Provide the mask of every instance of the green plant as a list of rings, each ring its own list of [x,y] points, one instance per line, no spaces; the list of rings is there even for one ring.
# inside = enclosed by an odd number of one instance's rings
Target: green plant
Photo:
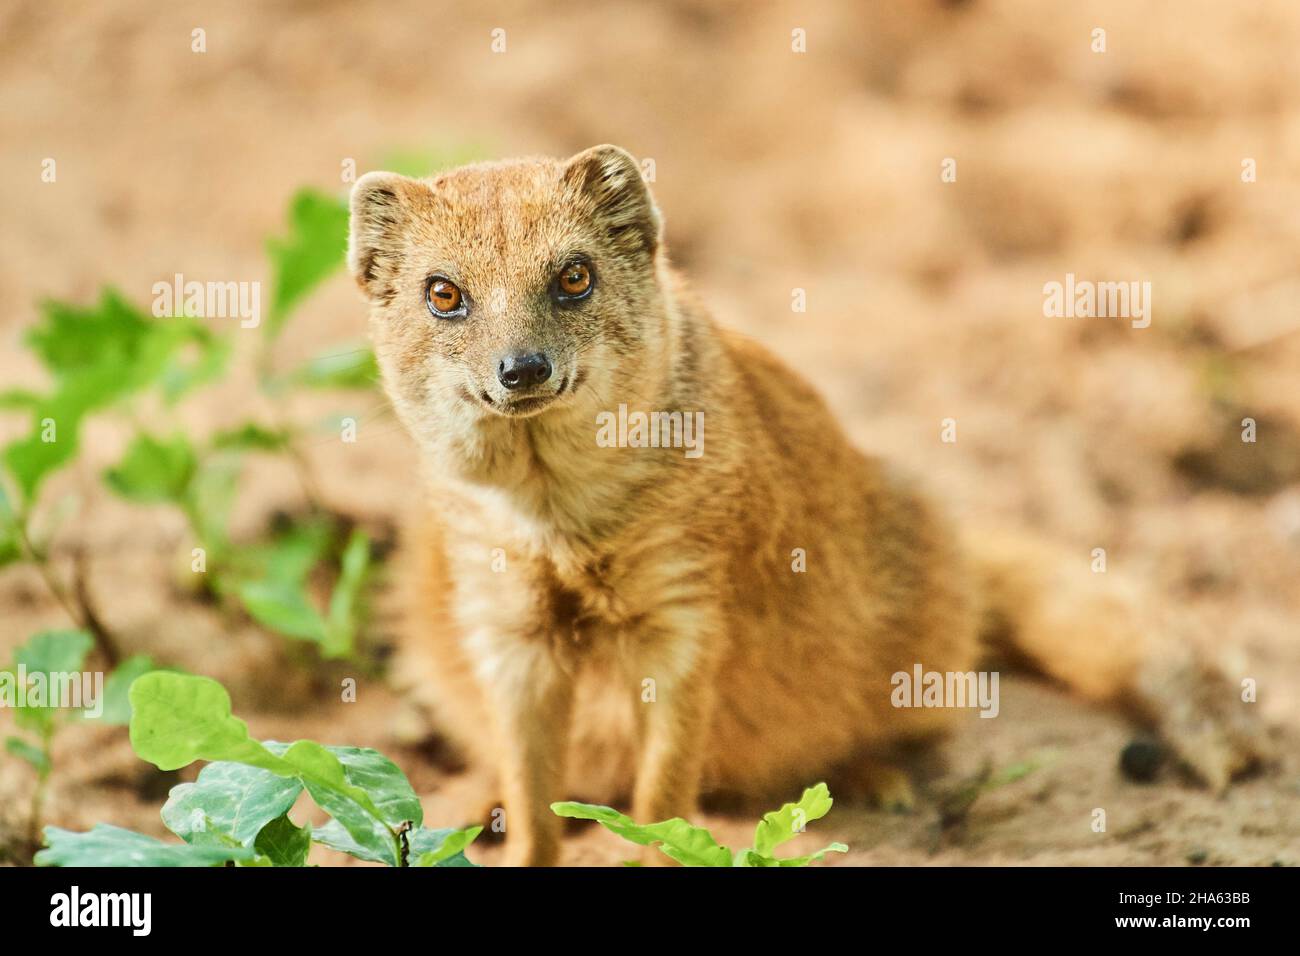
[[[16,650],[11,668],[0,672],[0,697],[13,706],[18,734],[5,738],[5,752],[30,764],[37,776],[29,812],[31,843],[38,844],[41,825],[42,810],[49,779],[54,769],[53,742],[59,728],[72,720],[85,719],[108,725],[126,725],[130,720],[129,688],[136,678],[154,669],[153,660],[144,656],[132,657],[118,665],[103,683],[101,696],[93,703],[82,695],[81,676],[94,641],[85,631],[63,630],[39,632]],[[70,690],[78,702],[73,708],[64,707],[61,698],[61,689]]]
[[[219,683],[207,678],[156,671],[136,678],[130,688],[130,738],[137,755],[163,770],[175,770],[200,760],[209,761],[194,782],[174,786],[161,812],[164,824],[184,842],[176,844],[101,823],[86,834],[46,827],[46,848],[35,856],[39,866],[208,866],[217,865],[304,866],[312,841],[364,860],[395,866],[472,866],[463,853],[483,828],[433,829],[424,827],[422,808],[405,775],[386,756],[369,748],[325,746],[306,739],[287,744],[252,739],[244,722],[232,715],[229,695]],[[303,791],[332,819],[320,828],[295,824],[288,813]]]
[[[667,856],[685,866],[721,867],[803,867],[824,857],[827,852],[847,852],[845,844],[834,843],[808,856],[779,858],[774,855],[777,847],[799,835],[807,823],[825,816],[833,804],[826,784],[821,783],[805,790],[798,802],[785,804],[780,809],[765,814],[755,830],[753,846],[734,853],[726,847],[719,845],[709,831],[678,818],[657,823],[641,824],[607,806],[570,802],[552,803],[552,811],[562,817],[596,821],[612,832],[638,845],[655,846]]]
[[[50,476],[74,460],[79,450],[82,425],[93,415],[121,404],[155,386],[164,403],[174,403],[187,391],[219,374],[228,354],[228,345],[195,321],[183,318],[167,323],[151,322],[111,289],[105,291],[98,305],[82,308],[49,300],[41,306],[42,322],[27,333],[26,342],[46,370],[52,384],[46,394],[14,389],[0,395],[0,410],[27,414],[32,422],[29,432],[0,449],[0,567],[21,560],[29,561],[75,625],[91,633],[110,665],[117,663],[119,652],[88,600],[78,574],[72,581],[60,577],[50,558],[49,545],[62,519],[75,510],[75,501],[64,500],[48,511],[43,525],[35,519],[40,491]]]
[[[327,657],[350,653],[365,605],[358,597],[369,563],[368,541],[321,508],[302,444],[308,429],[289,421],[266,424],[250,421],[195,441],[175,426],[156,434],[139,426],[122,459],[103,474],[106,485],[122,498],[140,504],[168,504],[181,510],[193,531],[203,587],[219,597],[234,597],[261,623],[274,631],[287,620],[291,635],[318,642]],[[91,415],[117,408],[137,422],[142,415],[127,403],[153,400],[147,417],[165,421],[182,396],[224,375],[232,349],[230,334],[219,335],[185,314],[155,320],[109,289],[96,306],[84,307],[49,301],[42,306],[42,320],[25,339],[54,383],[47,395],[15,389],[0,396],[0,408],[31,415],[31,431],[0,450],[0,564],[30,561],[75,624],[95,636],[111,666],[120,657],[112,638],[90,605],[79,581],[61,579],[50,558],[49,545],[58,523],[41,529],[34,519],[41,489],[48,477],[77,458],[82,426]],[[281,376],[272,372],[269,349],[295,306],[319,283],[342,267],[347,225],[347,205],[339,198],[305,189],[292,200],[289,235],[269,243],[275,291],[260,354],[259,384],[276,410],[287,389],[372,388],[377,373],[368,348],[328,352]],[[228,538],[227,523],[236,495],[242,456],[252,453],[285,454],[300,474],[313,523],[330,526],[315,552],[313,566],[292,578],[269,575],[265,552],[275,539],[245,554]],[[311,621],[307,576],[317,565],[338,568],[328,611]],[[244,589],[262,587],[256,601],[244,600]]]
[[[48,501],[48,479],[78,461],[84,424],[96,415],[112,415],[133,425],[133,433],[120,460],[104,471],[103,482],[114,494],[137,505],[174,507],[185,516],[192,533],[191,568],[196,587],[228,608],[237,608],[269,630],[312,643],[326,659],[352,655],[367,612],[366,588],[374,572],[370,538],[349,519],[323,506],[306,452],[320,424],[295,421],[282,412],[291,393],[315,390],[372,390],[378,374],[373,355],[364,344],[331,348],[288,370],[279,370],[273,351],[302,302],[344,266],[348,211],[345,197],[305,188],[291,198],[285,233],[266,242],[272,293],[253,361],[264,412],[206,435],[195,435],[178,416],[181,403],[230,372],[234,334],[217,331],[178,302],[156,306],[152,316],[109,287],[89,306],[47,300],[24,340],[49,380],[45,388],[0,391],[0,412],[26,416],[32,424],[20,437],[0,447],[0,569],[15,562],[30,563],[77,629],[39,633],[17,652],[13,672],[0,672],[14,683],[20,666],[27,674],[81,671],[94,653],[108,672],[99,722],[125,724],[131,717],[128,687],[155,666],[146,656],[125,658],[90,599],[81,547],[66,548],[73,560],[57,566],[53,556],[55,536],[81,505],[74,494]],[[306,502],[254,540],[232,540],[228,522],[238,494],[247,456],[282,456],[297,473]],[[57,729],[87,715],[36,703],[16,709],[16,733],[5,740],[5,752],[30,764],[37,774],[30,824],[37,829],[53,763],[52,745]],[[412,175],[474,156],[410,154],[403,159]],[[428,833],[419,830],[402,845],[430,852]],[[266,841],[290,835],[282,823],[267,833]]]
[[[91,307],[51,301],[42,304],[40,322],[25,338],[52,384],[47,392],[13,389],[0,394],[0,410],[30,415],[32,429],[0,450],[0,564],[29,561],[77,627],[91,633],[110,667],[121,658],[112,636],[91,604],[79,560],[68,577],[53,565],[49,546],[62,520],[77,509],[75,498],[38,509],[40,492],[49,476],[77,459],[83,423],[93,415],[112,410],[124,411],[137,427],[122,459],[103,474],[106,485],[118,496],[140,505],[168,505],[184,513],[194,539],[191,564],[199,589],[225,603],[236,605],[267,629],[315,644],[326,658],[351,655],[366,612],[365,589],[372,551],[363,533],[323,505],[307,451],[316,427],[287,418],[282,411],[291,393],[304,390],[371,390],[379,374],[371,351],[363,342],[332,348],[287,371],[278,371],[274,351],[296,310],[318,286],[343,269],[349,211],[344,196],[303,188],[288,203],[286,232],[266,242],[273,291],[253,362],[264,414],[197,439],[170,416],[182,397],[225,376],[233,350],[231,333],[218,334],[174,301],[171,316],[151,317],[110,288]],[[233,543],[227,525],[237,494],[245,455],[281,455],[297,473],[306,504],[305,514],[261,541]],[[388,156],[384,164],[415,176],[478,158],[481,148],[468,146],[438,151],[409,150]]]
[[[314,643],[326,659],[352,655],[367,604],[359,597],[370,570],[370,539],[323,506],[305,448],[311,429],[280,414],[288,392],[297,389],[372,389],[378,376],[371,351],[363,345],[341,351],[332,349],[285,373],[276,372],[272,350],[295,310],[316,287],[344,267],[348,212],[344,198],[304,188],[290,200],[287,234],[267,242],[274,291],[256,356],[257,382],[271,421],[249,420],[196,441],[178,431],[162,437],[139,430],[120,463],[105,473],[106,484],[123,498],[145,504],[167,503],[183,512],[201,549],[195,553],[204,589],[221,599],[236,601],[258,624],[285,636]],[[250,454],[284,455],[297,474],[307,506],[306,517],[262,541],[236,546],[226,528],[236,495],[243,456]],[[312,580],[323,576],[332,580],[324,612],[314,602]]]
[[[314,643],[325,659],[351,656],[366,611],[363,590],[372,570],[370,539],[361,529],[349,528],[340,517],[316,508],[259,540],[237,544],[228,536],[227,523],[240,471],[239,455],[251,451],[274,451],[288,444],[287,432],[270,432],[251,423],[236,429],[217,433],[200,449],[181,433],[162,440],[143,433],[137,435],[119,464],[105,473],[106,484],[121,496],[140,503],[169,503],[186,516],[199,549],[193,553],[192,571],[200,571],[203,588],[220,599],[237,601],[246,613],[269,631]],[[312,595],[312,579],[323,574],[330,579],[330,594],[324,611],[317,607]]]
[[[996,770],[991,758],[986,758],[976,773],[961,780],[941,795],[939,801],[939,831],[947,831],[963,826],[976,803],[983,795],[1019,781],[1042,767],[1055,761],[1056,754],[1049,750],[1033,758],[1019,761]]]

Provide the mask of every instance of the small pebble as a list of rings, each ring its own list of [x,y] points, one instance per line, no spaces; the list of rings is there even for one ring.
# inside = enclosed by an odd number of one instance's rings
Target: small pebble
[[[1144,737],[1139,737],[1132,740],[1123,750],[1120,757],[1120,769],[1124,776],[1133,782],[1148,783],[1154,780],[1165,758],[1165,748],[1157,741]]]

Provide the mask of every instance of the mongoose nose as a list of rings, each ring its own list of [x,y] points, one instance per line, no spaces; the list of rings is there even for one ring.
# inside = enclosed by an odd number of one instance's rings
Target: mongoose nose
[[[548,380],[552,373],[552,365],[543,353],[535,353],[530,355],[509,356],[499,361],[497,373],[499,381],[508,391],[540,384]]]

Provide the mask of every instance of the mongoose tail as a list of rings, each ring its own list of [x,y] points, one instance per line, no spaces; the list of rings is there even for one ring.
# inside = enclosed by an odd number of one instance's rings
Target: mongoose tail
[[[1239,687],[1214,660],[1190,613],[1156,613],[1143,603],[1133,584],[1114,571],[1094,571],[1088,560],[1040,541],[1002,535],[984,536],[970,547],[983,605],[981,636],[987,650],[1000,659],[1024,666],[1062,684],[1087,701],[1120,708],[1159,734],[1198,780],[1216,791],[1224,790],[1233,778],[1254,769],[1263,755],[1251,703],[1243,701]]]

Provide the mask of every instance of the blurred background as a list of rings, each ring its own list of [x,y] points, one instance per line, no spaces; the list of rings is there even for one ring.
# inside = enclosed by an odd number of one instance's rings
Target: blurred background
[[[1121,777],[1115,759],[1131,733],[1124,723],[1023,678],[1003,681],[1002,720],[964,722],[945,752],[948,768],[911,816],[839,807],[818,835],[851,844],[846,863],[1300,863],[1300,277],[1300,7],[1286,2],[1079,2],[1066,5],[992,0],[815,3],[689,2],[564,4],[477,2],[80,3],[8,1],[0,12],[0,186],[5,225],[0,241],[0,390],[45,389],[50,373],[24,341],[47,299],[90,306],[109,285],[146,314],[158,280],[263,281],[270,302],[267,238],[285,233],[288,202],[302,186],[341,198],[346,170],[534,154],[565,155],[607,141],[651,160],[671,254],[721,321],[759,338],[817,386],[860,447],[903,463],[966,522],[1034,527],[1080,553],[1104,546],[1110,567],[1143,582],[1149,601],[1191,610],[1260,683],[1260,713],[1283,734],[1281,766],[1217,799],[1167,776],[1144,788]],[[134,429],[120,414],[86,421],[77,462],[49,478],[32,519],[48,532],[49,567],[81,589],[122,650],[221,679],[257,735],[376,745],[408,770],[431,818],[455,761],[400,704],[402,675],[384,671],[395,618],[379,573],[364,662],[330,661],[181,586],[191,539],[177,510],[122,501],[100,476],[122,458]],[[325,434],[301,444],[320,500],[368,533],[381,560],[410,501],[413,455],[376,393],[266,393],[257,369],[289,368],[364,337],[365,309],[349,279],[337,272],[310,293],[274,345],[226,319],[231,371],[166,414],[194,434],[269,416],[353,415],[360,424],[353,445]],[[161,835],[156,808],[173,782],[133,757],[122,729],[79,726],[58,735],[44,817],[74,830],[105,820]],[[1150,328],[1114,319],[1044,318],[1043,285],[1065,278],[1152,282]],[[230,535],[253,537],[300,506],[301,470],[280,458],[252,456],[244,469]],[[33,633],[70,624],[30,561],[0,568],[0,664]],[[0,845],[20,846],[35,777],[23,762],[0,755]],[[955,827],[943,817],[944,796],[985,765],[1034,768],[983,795]],[[622,849],[606,833],[582,832],[570,862],[617,862]],[[27,434],[30,416],[0,408],[0,443]],[[1109,808],[1109,833],[1090,832],[1080,806]],[[751,823],[722,815],[706,820],[742,843]],[[337,703],[339,674],[359,678],[357,703]],[[957,420],[958,442],[940,442],[943,419]],[[1245,417],[1257,421],[1257,442],[1240,441]],[[806,312],[791,311],[792,290],[805,290]],[[42,181],[44,159],[57,159],[56,181]]]

